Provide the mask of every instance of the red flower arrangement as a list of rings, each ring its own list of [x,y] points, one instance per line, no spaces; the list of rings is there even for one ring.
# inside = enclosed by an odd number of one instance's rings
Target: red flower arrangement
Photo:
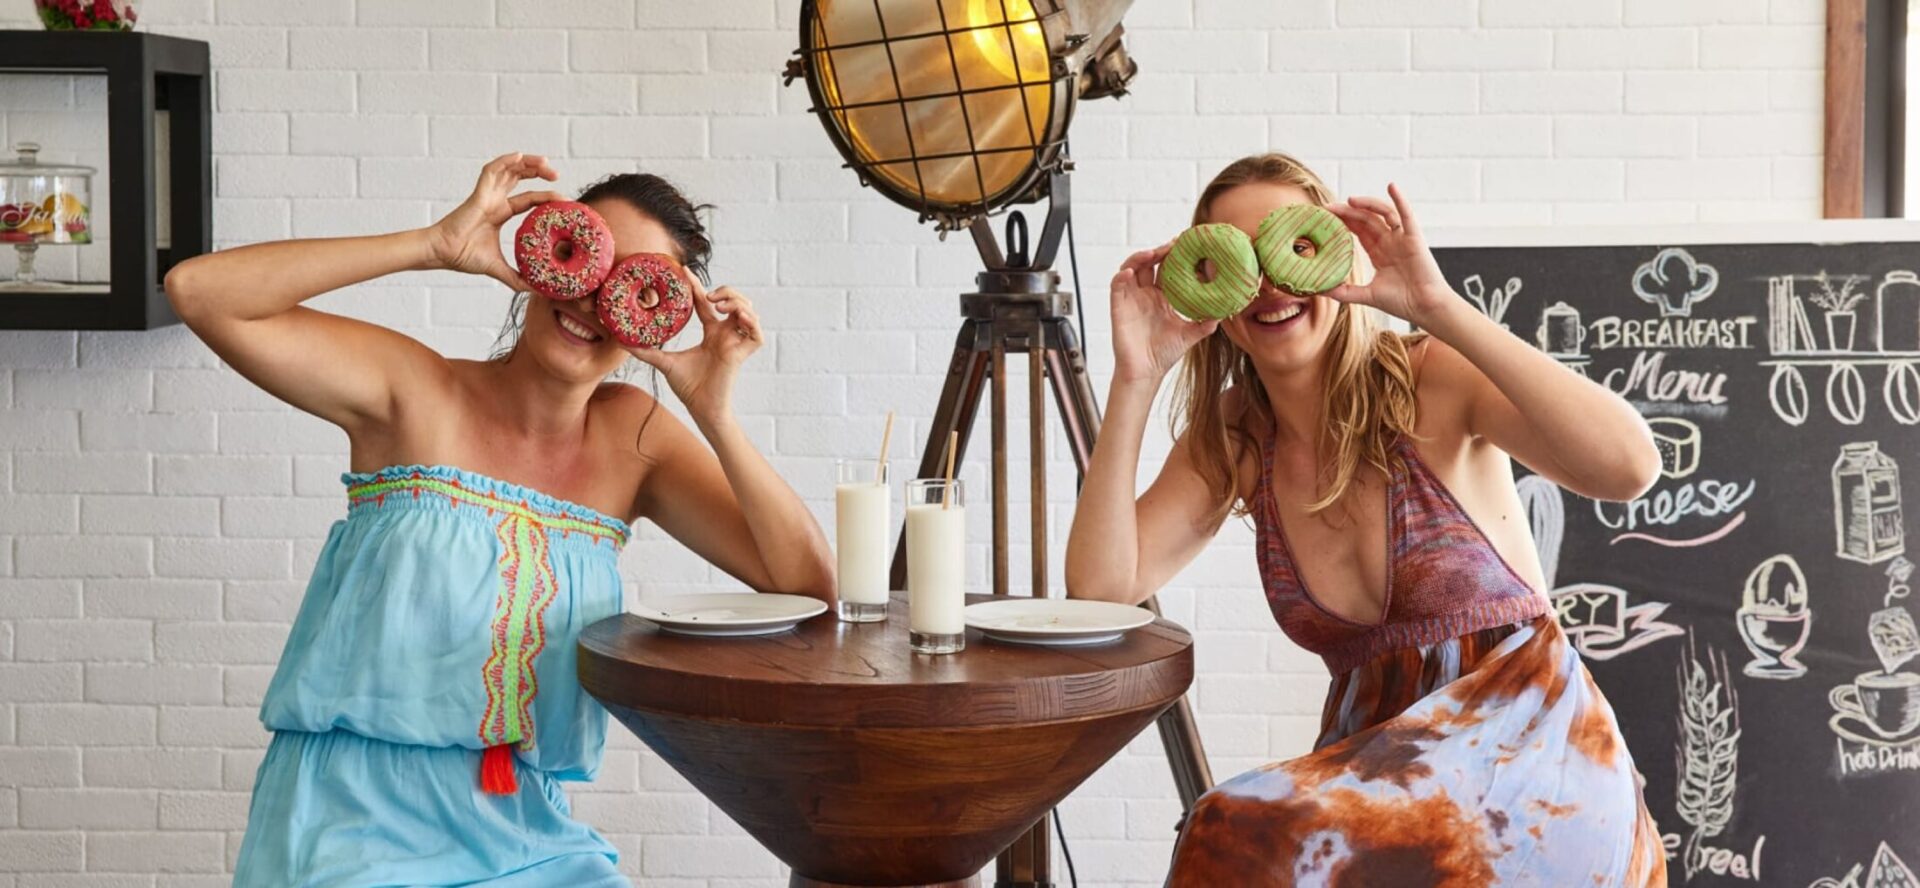
[[[50,30],[87,30],[120,31],[132,29],[137,20],[133,0],[34,0],[35,7],[44,26]]]

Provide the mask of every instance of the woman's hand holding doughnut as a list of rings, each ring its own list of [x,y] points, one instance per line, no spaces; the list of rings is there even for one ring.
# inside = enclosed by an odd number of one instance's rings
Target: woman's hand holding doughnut
[[[565,198],[553,191],[512,193],[521,182],[530,179],[555,180],[558,175],[543,156],[514,153],[495,158],[483,167],[474,190],[463,203],[428,229],[431,251],[428,266],[484,275],[495,279],[520,292],[531,289],[505,257],[499,244],[499,231],[506,222],[536,205]]]
[[[540,204],[528,213],[514,236],[515,264],[522,278],[533,291],[549,299],[570,301],[592,296],[612,271],[615,246],[612,234],[604,219],[592,208],[579,202],[560,200]]]
[[[1355,261],[1354,237],[1340,218],[1327,209],[1313,204],[1292,204],[1275,210],[1262,219],[1253,242],[1263,274],[1279,289],[1300,296],[1318,295],[1350,281]]]
[[[683,328],[693,313],[691,276],[670,257],[652,253],[640,253],[626,257],[613,266],[593,296],[596,314],[616,340],[629,348],[660,349]]]
[[[1370,283],[1342,285],[1326,292],[1330,298],[1374,307],[1426,329],[1437,314],[1466,305],[1448,285],[1400,188],[1390,184],[1388,190],[1391,202],[1368,196],[1357,196],[1328,207],[1354,233],[1376,270]]]
[[[1253,242],[1240,229],[1224,223],[1194,225],[1177,238],[1159,268],[1159,283],[1169,303],[1184,317],[1191,319],[1226,319],[1245,309],[1259,293],[1261,273]]]
[[[1167,301],[1161,288],[1161,265],[1174,247],[1171,242],[1155,249],[1135,253],[1125,261],[1110,283],[1110,299],[1116,382],[1125,381],[1158,383],[1192,345],[1209,335],[1218,327],[1218,319],[1191,321],[1180,316]]]
[[[694,315],[701,321],[701,341],[692,348],[672,353],[659,348],[629,347],[629,351],[642,361],[659,369],[675,394],[698,421],[717,419],[731,412],[732,387],[740,365],[764,344],[764,335],[751,301],[734,289],[723,285],[710,293],[692,275],[680,271],[690,289]]]

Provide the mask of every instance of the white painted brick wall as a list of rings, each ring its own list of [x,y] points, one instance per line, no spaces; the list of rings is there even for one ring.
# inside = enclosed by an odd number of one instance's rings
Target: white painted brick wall
[[[551,152],[569,190],[609,171],[661,171],[717,205],[715,276],[756,296],[773,334],[738,397],[747,429],[827,519],[831,458],[871,447],[885,409],[898,407],[915,442],[923,438],[975,260],[960,238],[941,243],[906,212],[857,187],[777,70],[793,43],[795,0],[147,0],[148,27],[211,41],[216,75],[216,239],[222,246],[278,237],[348,234],[424,224],[465,195],[480,160],[515,148]],[[345,437],[262,396],[178,327],[150,334],[0,332],[0,887],[193,888],[225,884],[265,739],[254,714],[329,521],[339,514]],[[1234,155],[1273,147],[1301,153],[1339,187],[1376,192],[1398,180],[1436,225],[1808,218],[1817,216],[1823,3],[1793,0],[1140,0],[1126,21],[1142,74],[1127,99],[1084,104],[1075,131],[1081,279],[1097,288],[1124,253],[1175,234],[1206,177]],[[1317,662],[1277,634],[1257,589],[1249,532],[1236,524],[1165,592],[1163,604],[1198,635],[1195,701],[1217,776],[1304,751],[1314,733],[1324,680]],[[663,888],[784,886],[779,866],[636,740],[616,727],[600,780],[575,792],[576,812],[611,836],[638,882]],[[1149,730],[1064,805],[1065,824],[1084,885],[1158,885],[1178,812],[1157,740]],[[418,273],[324,298],[318,306],[389,324],[464,357],[482,352],[500,322],[505,295],[483,281]],[[51,158],[105,165],[94,134],[104,93],[96,83],[0,75],[0,141],[40,138]],[[636,593],[724,586],[707,564],[650,530],[630,545],[622,566]],[[1050,446],[1055,570],[1070,517],[1071,466],[1057,431]],[[1088,320],[1098,388],[1108,363],[1104,300],[1095,291]],[[26,3],[0,5],[0,27],[33,27]],[[102,267],[56,254],[49,269]],[[1024,455],[1016,451],[1014,490],[1024,492]],[[1156,422],[1148,462],[1168,446]]]

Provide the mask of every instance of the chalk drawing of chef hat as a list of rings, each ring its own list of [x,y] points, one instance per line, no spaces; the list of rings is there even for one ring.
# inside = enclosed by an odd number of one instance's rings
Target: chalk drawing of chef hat
[[[1658,306],[1663,317],[1689,317],[1693,305],[1711,296],[1718,284],[1718,272],[1713,266],[1699,263],[1685,250],[1680,248],[1666,248],[1638,268],[1633,279],[1633,290],[1641,300]]]

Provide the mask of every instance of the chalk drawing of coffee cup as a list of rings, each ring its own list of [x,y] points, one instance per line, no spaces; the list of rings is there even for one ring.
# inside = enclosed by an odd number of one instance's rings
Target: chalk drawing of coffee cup
[[[1920,739],[1920,673],[1871,671],[1859,675],[1852,684],[1837,686],[1830,691],[1830,703],[1836,712],[1832,725],[1836,731],[1849,738],[1877,745],[1901,743]],[[1871,738],[1858,733],[1858,728],[1864,726],[1871,734]]]
[[[1668,248],[1660,251],[1654,258],[1637,269],[1632,282],[1633,291],[1642,300],[1658,307],[1662,317],[1690,317],[1692,306],[1712,295],[1718,285],[1718,272],[1713,266],[1699,263],[1685,250],[1680,248]]]
[[[1801,677],[1808,669],[1795,659],[1808,642],[1812,613],[1809,606],[1804,574],[1791,556],[1783,554],[1764,560],[1749,575],[1744,585],[1742,605],[1736,613],[1738,631],[1754,658],[1742,668],[1748,677],[1782,680]]]
[[[1586,356],[1583,350],[1586,331],[1577,308],[1561,301],[1543,310],[1541,320],[1535,334],[1540,349],[1551,356],[1559,358],[1576,358]]]
[[[1682,479],[1694,473],[1698,468],[1701,449],[1701,430],[1696,424],[1686,419],[1677,417],[1654,417],[1647,420],[1661,461],[1660,474],[1669,479]]]

